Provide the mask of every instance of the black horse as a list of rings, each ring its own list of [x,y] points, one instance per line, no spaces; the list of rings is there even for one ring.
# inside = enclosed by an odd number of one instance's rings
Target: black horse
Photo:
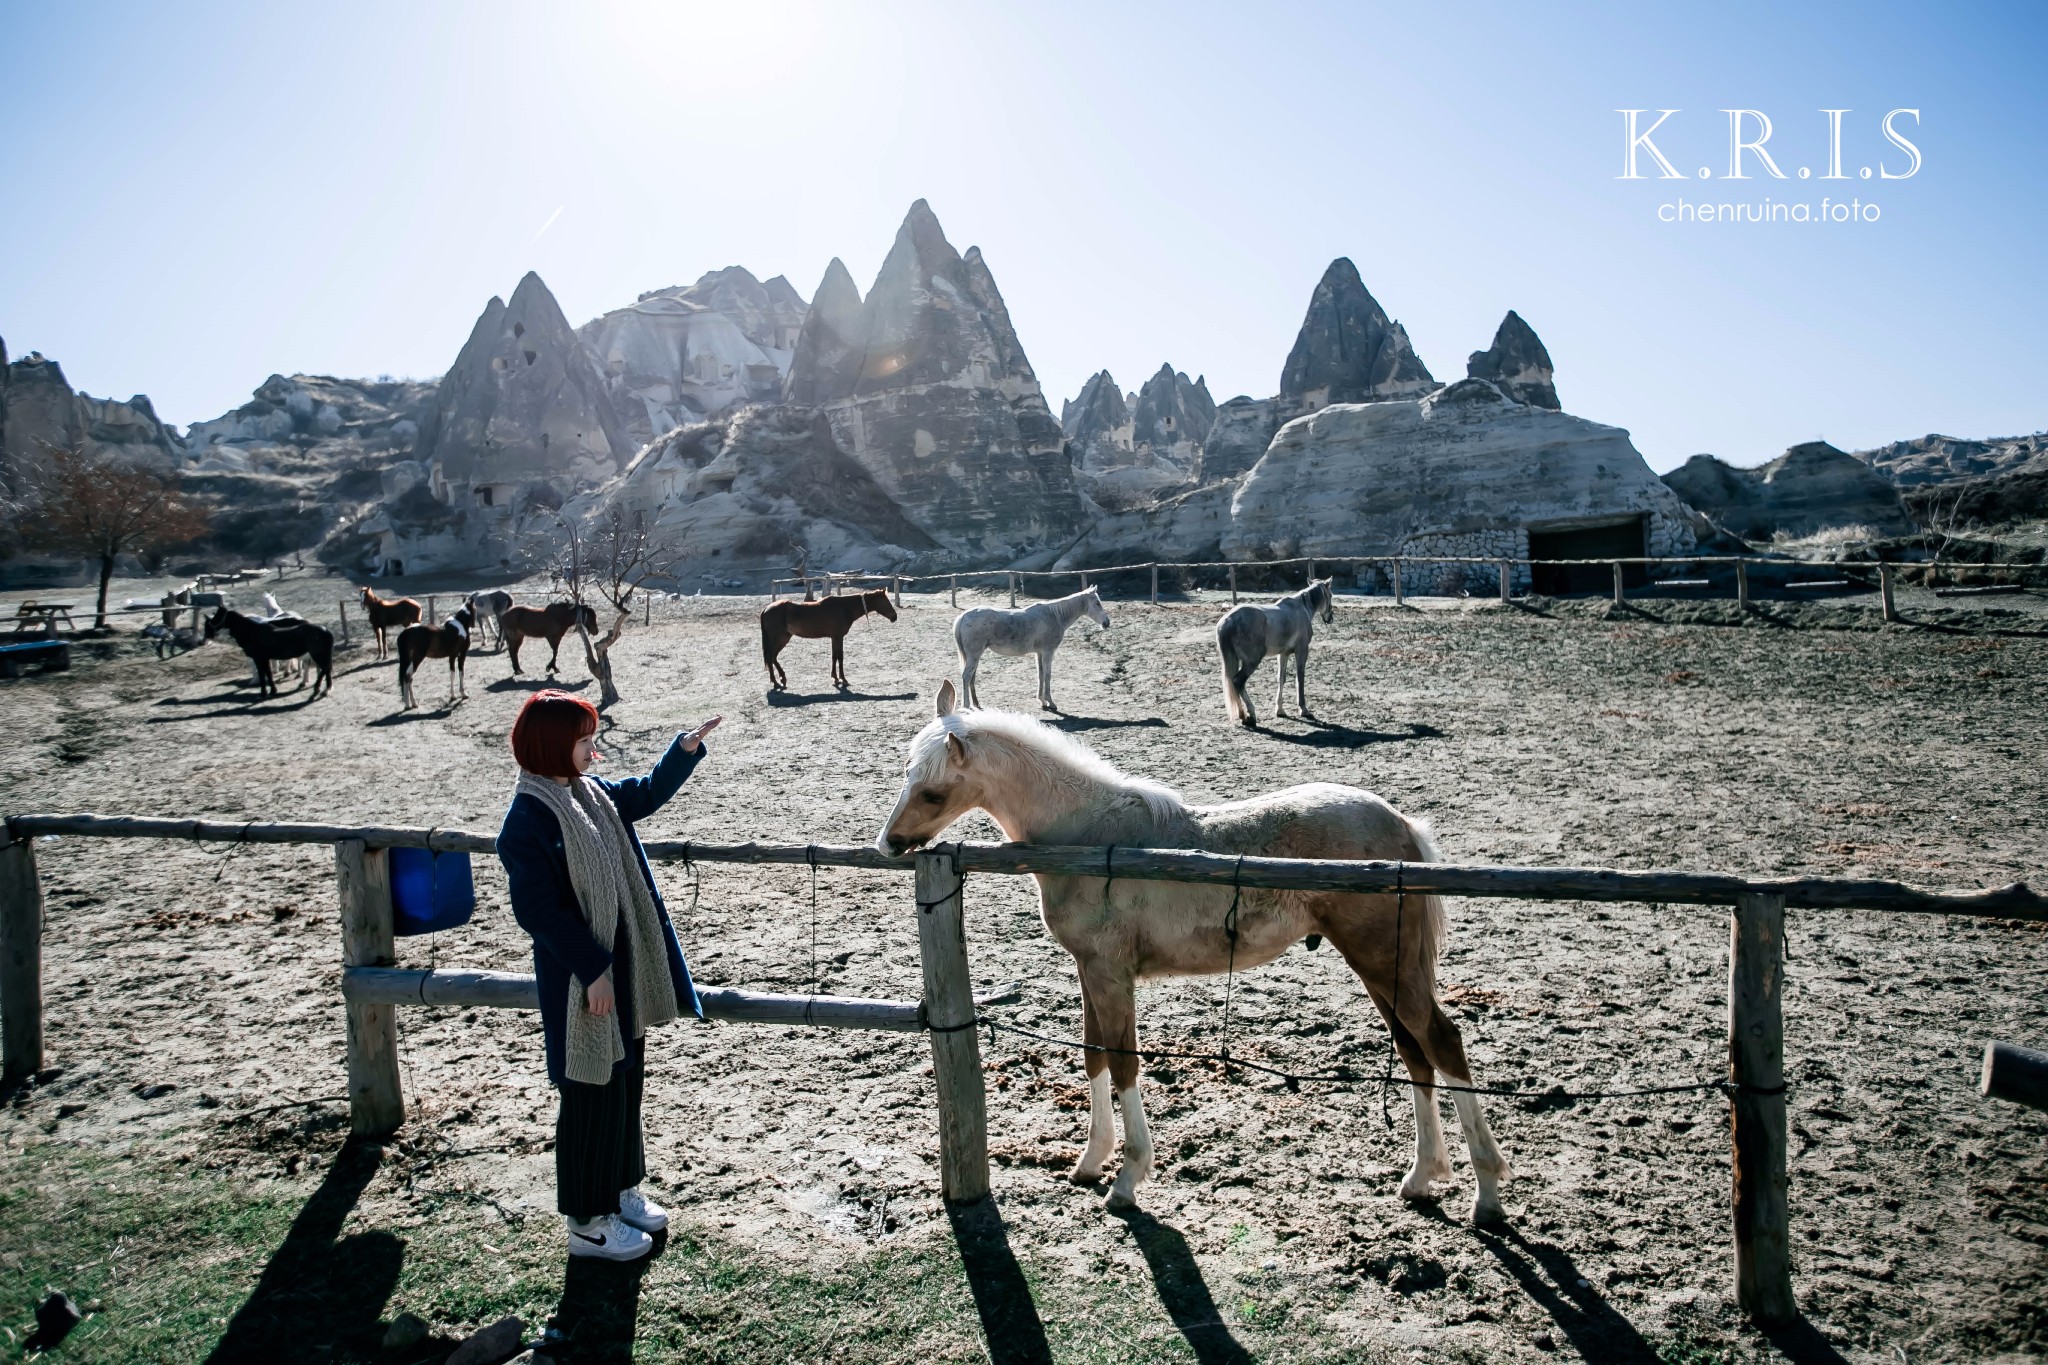
[[[224,628],[248,657],[255,661],[259,676],[259,696],[277,695],[278,689],[269,668],[271,662],[310,657],[319,669],[312,696],[316,699],[324,690],[331,691],[332,633],[322,627],[302,620],[259,621],[223,606],[205,621],[205,635],[210,641]]]

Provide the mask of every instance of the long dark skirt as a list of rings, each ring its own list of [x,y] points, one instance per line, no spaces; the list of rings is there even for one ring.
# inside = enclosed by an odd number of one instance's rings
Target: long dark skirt
[[[558,1191],[558,1211],[581,1222],[619,1211],[619,1193],[640,1184],[645,1177],[642,1119],[644,1053],[639,1040],[632,1040],[628,1049],[633,1054],[606,1085],[591,1085],[565,1079],[560,1086],[555,1154]]]

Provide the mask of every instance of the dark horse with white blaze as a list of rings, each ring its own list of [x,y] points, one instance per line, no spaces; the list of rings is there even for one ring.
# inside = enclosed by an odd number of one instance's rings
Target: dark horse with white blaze
[[[259,696],[273,696],[279,692],[269,666],[273,662],[311,658],[319,671],[312,694],[314,698],[331,689],[332,633],[318,625],[296,618],[267,622],[249,617],[224,606],[205,620],[205,636],[209,640],[225,629],[244,653],[254,661],[258,672]]]
[[[398,677],[403,709],[412,709],[417,705],[413,689],[413,678],[419,664],[431,658],[442,658],[448,661],[450,677],[449,706],[456,701],[459,687],[461,699],[466,699],[465,663],[475,625],[475,615],[466,605],[438,626],[412,625],[403,630],[397,641]]]
[[[544,608],[516,606],[507,608],[498,619],[514,675],[520,673],[519,652],[522,641],[531,638],[543,638],[549,643],[551,650],[547,673],[557,672],[559,648],[563,637],[580,623],[586,632],[593,634],[599,629],[597,615],[591,606],[562,601],[550,603]]]
[[[760,614],[763,655],[770,679],[770,691],[787,690],[788,679],[777,658],[791,638],[830,638],[832,651],[832,681],[839,690],[851,690],[844,669],[843,639],[853,624],[871,611],[893,622],[898,615],[886,590],[878,589],[855,594],[829,596],[809,603],[792,600],[774,602]]]
[[[1095,876],[1036,874],[1047,931],[1074,957],[1079,974],[1091,1111],[1090,1133],[1072,1178],[1092,1182],[1112,1153],[1116,1107],[1124,1120],[1124,1159],[1108,1203],[1129,1208],[1153,1166],[1153,1147],[1139,1095],[1140,1051],[1134,990],[1140,980],[1224,973],[1272,962],[1309,934],[1326,936],[1360,979],[1390,1032],[1411,1080],[1416,1122],[1416,1157],[1399,1190],[1408,1199],[1426,1199],[1452,1172],[1438,1120],[1437,1077],[1449,1083],[1477,1185],[1471,1215],[1481,1224],[1501,1217],[1498,1184],[1510,1173],[1481,1112],[1459,1030],[1439,1000],[1435,971],[1447,921],[1439,895],[1259,889]],[[1427,826],[1365,790],[1325,783],[1306,784],[1219,805],[1195,806],[1156,782],[1124,775],[1076,740],[1026,717],[997,711],[957,710],[950,680],[939,688],[936,718],[912,740],[904,783],[876,843],[888,855],[930,845],[955,819],[977,808],[992,816],[1008,840],[1040,844],[1179,849],[1268,857],[1432,862],[1439,856]]]

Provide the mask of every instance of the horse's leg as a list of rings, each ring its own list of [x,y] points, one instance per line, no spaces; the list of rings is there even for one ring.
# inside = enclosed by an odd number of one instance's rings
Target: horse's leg
[[[1084,1070],[1089,1082],[1090,1120],[1089,1136],[1083,1152],[1069,1176],[1076,1183],[1091,1183],[1098,1179],[1114,1145],[1115,1129],[1108,1053],[1097,1050],[1107,1046],[1085,978],[1082,978],[1084,1041],[1090,1048],[1084,1052]]]
[[[1392,1005],[1393,967],[1383,959],[1384,943],[1362,943],[1359,927],[1374,927],[1371,917],[1325,916],[1321,926],[1362,983],[1389,1030],[1398,1054],[1409,1072],[1416,1125],[1415,1162],[1399,1187],[1402,1198],[1429,1199],[1431,1181],[1448,1179],[1452,1171],[1443,1139],[1433,1085],[1437,1075],[1420,1040],[1396,1015]],[[1413,1013],[1404,998],[1402,1015]]]
[[[1154,1151],[1139,1092],[1140,1059],[1138,1055],[1133,984],[1126,978],[1119,979],[1097,969],[1088,992],[1100,1025],[1101,1045],[1107,1048],[1108,1072],[1122,1112],[1124,1133],[1122,1165],[1107,1201],[1111,1209],[1136,1208],[1136,1191],[1152,1174]]]
[[[1457,1092],[1452,1096],[1474,1171],[1477,1188],[1470,1216],[1475,1224],[1498,1222],[1504,1217],[1497,1184],[1511,1176],[1510,1167],[1492,1135],[1476,1094]],[[1453,1086],[1473,1086],[1472,1072],[1463,1048],[1460,1031],[1432,995],[1423,1003],[1411,1006],[1404,993],[1402,1013],[1413,1036],[1417,1037],[1432,1066]]]
[[[1041,709],[1057,712],[1058,708],[1053,700],[1051,692],[1051,669],[1053,650],[1048,648],[1039,651],[1037,655]]]
[[[563,632],[550,637],[551,655],[547,671],[550,676],[558,672],[558,659],[560,643],[567,632]]]
[[[525,637],[515,628],[510,634],[505,637],[506,645],[510,660],[512,674],[516,676],[520,674],[519,653],[519,648]]]
[[[1276,719],[1284,715],[1284,700],[1287,675],[1287,666],[1291,653],[1284,648],[1278,655],[1278,668],[1275,713]]]
[[[967,708],[978,708],[979,704],[975,688],[980,657],[980,651],[970,654],[964,647],[961,651],[962,669],[961,702]]]
[[[1304,718],[1312,718],[1306,701],[1305,684],[1306,663],[1308,654],[1308,646],[1305,641],[1297,651],[1295,657],[1295,672],[1297,685],[1298,705],[1299,715]]]
[[[1248,728],[1256,728],[1257,722],[1252,696],[1248,689],[1256,672],[1257,659],[1242,666],[1235,676],[1235,683],[1241,708],[1240,724]]]
[[[832,675],[835,686],[843,690],[852,690],[845,674],[844,659],[844,632],[831,636]]]

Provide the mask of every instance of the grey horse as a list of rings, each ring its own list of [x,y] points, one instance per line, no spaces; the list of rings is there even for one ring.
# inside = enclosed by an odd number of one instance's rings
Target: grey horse
[[[1249,728],[1257,726],[1256,716],[1245,686],[1265,656],[1276,654],[1280,657],[1275,714],[1283,712],[1288,657],[1294,656],[1299,710],[1303,718],[1311,718],[1305,694],[1305,671],[1315,615],[1328,625],[1333,619],[1332,579],[1313,580],[1308,587],[1266,605],[1244,604],[1230,610],[1215,627],[1227,711],[1232,719]]]
[[[1036,654],[1038,661],[1040,707],[1045,710],[1058,711],[1051,694],[1051,659],[1069,627],[1084,614],[1106,629],[1111,622],[1095,587],[1071,595],[1019,609],[971,608],[957,617],[954,632],[961,663],[961,700],[966,706],[979,706],[975,677],[984,651],[1011,656]]]

